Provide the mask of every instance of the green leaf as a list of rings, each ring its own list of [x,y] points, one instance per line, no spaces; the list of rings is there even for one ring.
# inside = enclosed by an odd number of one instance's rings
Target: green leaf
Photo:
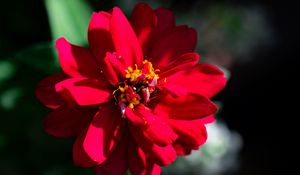
[[[58,71],[59,66],[58,61],[58,57],[54,48],[54,46],[52,42],[48,42],[44,43],[40,43],[27,48],[16,53],[15,55],[11,56],[14,60],[22,63],[32,67],[38,70],[47,74],[50,74],[54,72]]]
[[[86,34],[87,34],[87,30],[91,15],[92,15],[92,11],[91,7],[87,3],[87,1],[81,0],[45,0],[45,3],[48,14],[52,36],[53,39],[55,40],[60,37],[64,37],[72,43],[79,45],[86,45],[87,41]]]
[[[13,109],[16,105],[16,103],[18,99],[18,97],[19,99],[22,93],[22,90],[19,88],[13,88],[11,89],[10,89],[0,94],[0,104],[1,108],[8,110],[9,110]]]
[[[7,60],[0,60],[0,86],[2,83],[3,82],[11,77],[12,77],[16,70],[16,69],[15,65],[11,62]]]

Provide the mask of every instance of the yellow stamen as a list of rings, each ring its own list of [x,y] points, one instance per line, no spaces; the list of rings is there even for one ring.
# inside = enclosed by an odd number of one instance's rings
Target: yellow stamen
[[[128,70],[129,72],[133,72],[133,68],[130,66],[129,65]]]
[[[119,86],[119,90],[122,92],[125,92],[125,88]]]
[[[129,103],[128,107],[129,106],[132,110],[134,107],[133,103]]]

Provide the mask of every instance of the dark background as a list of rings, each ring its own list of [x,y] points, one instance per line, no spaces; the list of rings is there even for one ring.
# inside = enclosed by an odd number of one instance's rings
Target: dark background
[[[299,23],[297,6],[287,1],[277,2],[253,0],[245,1],[202,1],[204,8],[218,2],[246,6],[250,4],[259,4],[268,10],[270,23],[277,39],[274,45],[256,48],[253,54],[256,58],[246,63],[235,61],[230,69],[232,76],[225,89],[215,98],[223,103],[223,109],[220,114],[221,118],[225,120],[230,129],[236,130],[242,135],[244,142],[240,155],[241,166],[237,172],[229,174],[244,175],[295,174],[296,170],[296,162],[298,149],[296,145],[298,141],[297,130],[298,107],[296,95],[298,90],[297,86],[299,79],[297,73],[299,58],[296,53],[299,52],[298,28],[297,23]],[[0,174],[6,175],[37,174],[53,175],[58,174],[73,174],[76,170],[76,174],[92,173],[72,166],[71,151],[72,139],[68,140],[54,138],[45,134],[41,126],[41,121],[48,111],[34,98],[34,91],[36,83],[46,75],[19,61],[9,57],[12,54],[33,44],[51,40],[51,36],[46,12],[43,1],[30,0],[22,1],[12,0],[1,3],[0,10],[1,25],[0,30],[0,60],[7,60],[16,66],[16,72],[12,77],[0,86],[0,92],[15,87],[22,87],[22,97],[18,101],[16,107],[12,110],[7,110],[0,108]],[[191,0],[172,1],[171,9],[183,12],[192,7],[195,1]],[[92,0],[91,4],[95,10],[106,10],[114,6],[112,1]]]

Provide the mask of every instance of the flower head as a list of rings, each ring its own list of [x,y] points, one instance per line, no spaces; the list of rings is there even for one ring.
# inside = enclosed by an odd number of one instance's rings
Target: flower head
[[[170,10],[163,8],[153,9],[144,3],[136,5],[129,22],[118,7],[113,8],[110,12],[103,12],[93,13],[88,29],[89,48],[72,45],[64,37],[57,40],[56,45],[62,70],[60,74],[50,76],[40,82],[37,88],[36,94],[39,100],[48,107],[53,109],[44,121],[44,127],[47,133],[59,137],[66,137],[77,136],[73,148],[73,158],[76,165],[83,167],[94,167],[96,174],[123,174],[128,168],[133,175],[148,174],[159,174],[160,168],[173,162],[177,155],[185,155],[205,143],[207,136],[205,124],[214,121],[213,114],[217,111],[217,107],[209,98],[215,95],[224,87],[226,80],[222,72],[217,68],[208,64],[197,64],[199,60],[199,55],[193,52],[196,44],[196,31],[186,26],[176,26],[174,16]]]

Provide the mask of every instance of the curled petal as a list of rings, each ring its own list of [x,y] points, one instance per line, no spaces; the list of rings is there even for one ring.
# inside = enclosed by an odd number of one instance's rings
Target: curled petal
[[[161,79],[168,77],[178,72],[182,71],[187,70],[190,68],[191,68],[197,64],[200,58],[200,56],[196,53],[185,53],[177,58],[173,61],[168,64],[168,65],[164,67],[160,67],[160,73],[159,75]]]
[[[157,145],[154,145],[152,149],[149,151],[148,152],[149,156],[157,165],[161,166],[165,166],[170,164],[174,162],[176,158],[176,152],[172,145],[171,144],[164,147],[161,147]]]
[[[152,111],[144,106],[145,105],[140,104],[133,110],[129,108],[127,108],[125,113],[131,123],[132,124],[140,130],[144,136],[154,143],[160,146],[165,146],[172,143],[172,142],[176,140],[177,136],[173,131],[169,125],[159,117],[153,114]]]
[[[88,49],[70,44],[65,38],[59,38],[56,42],[56,46],[58,53],[60,64],[64,72],[68,75],[72,77],[89,77],[94,78],[98,77],[100,73],[100,69],[97,65],[94,57],[92,53]]]
[[[115,54],[113,54],[107,51],[106,56],[104,59],[103,70],[104,74],[109,82],[113,85],[116,86],[120,80],[124,77],[125,77],[125,69],[123,57],[119,57]]]
[[[136,64],[140,67],[142,63],[143,57],[142,50],[140,46],[137,38],[133,30],[132,29],[130,24],[121,10],[117,7],[114,7],[112,11],[111,21],[110,25],[110,29],[113,41],[117,54],[123,57],[126,62],[126,67],[135,65]]]
[[[107,82],[102,79],[96,79],[76,78],[70,78],[72,79],[67,79],[63,81],[56,84],[56,91],[60,93],[68,101],[70,101],[70,98],[74,99],[78,105],[93,105],[103,103],[108,101],[113,98],[112,97],[111,92],[111,88]]]
[[[193,147],[202,145],[203,144],[206,142],[207,136],[206,128],[202,122],[201,119],[193,120],[178,120],[168,119],[169,123],[172,128],[179,136],[178,140],[179,140],[185,144]]]
[[[79,166],[84,167],[89,167],[94,166],[100,164],[106,160],[110,155],[120,140],[124,129],[123,120],[120,115],[120,111],[116,110],[115,105],[109,103],[100,107],[99,111],[94,117],[86,132],[82,133],[77,139],[74,145],[73,150],[73,155],[74,163]]]
[[[64,100],[61,97],[55,90],[55,84],[67,78],[68,77],[64,74],[62,73],[60,74],[54,74],[40,81],[37,86],[35,93],[36,96],[46,107],[51,108],[56,108],[64,104]]]
[[[173,148],[171,144],[162,147],[155,144],[149,139],[143,135],[143,133],[137,128],[132,125],[129,125],[130,130],[132,135],[134,139],[138,145],[145,153],[145,154],[149,155],[149,159],[151,159],[153,163],[154,163],[160,166],[164,166],[172,163],[176,158],[176,152]]]
[[[188,145],[186,145],[183,143],[179,141],[177,141],[172,144],[174,149],[175,149],[176,152],[178,156],[185,156],[191,154],[192,150],[194,150],[194,148]]]

